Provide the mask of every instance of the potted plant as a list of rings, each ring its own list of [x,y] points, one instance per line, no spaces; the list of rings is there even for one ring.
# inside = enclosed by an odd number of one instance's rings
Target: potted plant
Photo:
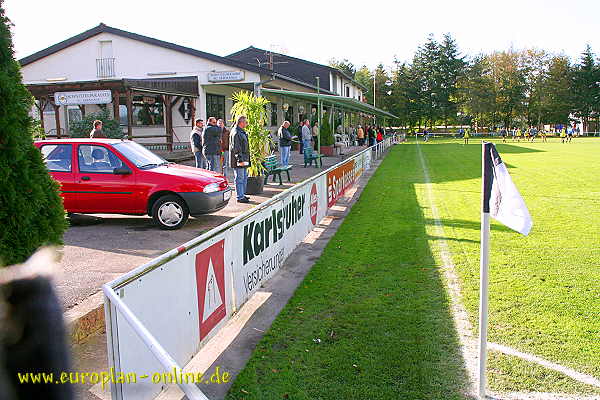
[[[322,119],[322,125],[319,131],[320,139],[320,151],[322,155],[329,156],[334,156],[334,138],[330,123],[329,122],[329,117],[328,113],[325,113]]]
[[[231,110],[232,121],[236,121],[241,116],[246,116],[248,123],[246,130],[248,135],[250,155],[250,167],[248,167],[248,178],[246,194],[259,194],[263,192],[265,167],[264,166],[265,159],[269,155],[269,151],[272,140],[270,133],[265,127],[268,120],[268,114],[265,106],[269,104],[269,100],[261,96],[257,97],[253,93],[246,91],[240,91],[233,94],[232,99],[234,104]]]

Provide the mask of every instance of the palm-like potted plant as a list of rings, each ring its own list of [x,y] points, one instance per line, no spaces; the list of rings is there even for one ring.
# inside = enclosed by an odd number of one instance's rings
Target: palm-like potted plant
[[[319,131],[320,137],[320,151],[323,155],[328,156],[334,156],[334,145],[333,147],[335,141],[330,123],[329,122],[329,117],[328,113],[325,113],[322,119],[322,125]]]
[[[269,151],[272,140],[270,133],[265,127],[268,120],[268,114],[265,106],[269,104],[269,100],[261,96],[256,97],[253,93],[246,91],[240,91],[233,94],[232,99],[234,104],[231,110],[232,121],[237,121],[240,116],[246,116],[248,123],[246,130],[248,135],[250,155],[250,166],[248,169],[248,177],[247,194],[258,194],[262,193],[264,184],[264,178],[263,174],[265,171],[264,163]]]

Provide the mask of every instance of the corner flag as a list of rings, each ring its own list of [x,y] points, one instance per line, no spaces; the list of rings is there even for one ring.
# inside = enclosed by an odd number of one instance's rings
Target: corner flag
[[[488,212],[495,219],[512,229],[524,235],[528,235],[532,227],[532,223],[530,215],[525,203],[516,187],[512,181],[507,169],[496,149],[494,144],[490,143],[483,143],[484,149],[483,165],[484,173],[483,213]]]
[[[481,399],[485,398],[486,378],[485,374],[486,366],[488,316],[488,281],[490,225],[490,216],[514,230],[524,235],[528,235],[532,226],[532,220],[524,201],[512,180],[494,145],[490,143],[482,142],[482,211],[481,218],[480,283],[479,332],[479,395]]]

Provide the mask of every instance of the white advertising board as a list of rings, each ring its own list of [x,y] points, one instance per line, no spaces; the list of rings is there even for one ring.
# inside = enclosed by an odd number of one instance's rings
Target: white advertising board
[[[206,233],[207,239],[193,240],[173,251],[173,258],[160,263],[158,258],[154,269],[151,262],[139,268],[141,272],[114,285],[110,284],[124,303],[176,362],[183,367],[223,325],[260,287],[277,273],[288,256],[326,215],[327,211],[370,166],[373,155],[371,150],[366,150],[332,167],[328,171],[287,190],[266,204],[237,217],[229,226],[215,228],[216,234]],[[117,373],[136,373],[138,377],[148,376],[134,384],[116,384],[111,389],[115,399],[148,399],[156,397],[165,385],[152,383],[151,376],[165,371],[163,367],[120,313],[109,303],[111,320],[107,321],[110,363]]]
[[[112,102],[112,95],[110,90],[95,90],[91,91],[84,91],[62,92],[54,92],[54,100],[57,105],[72,105],[95,104],[107,104]]]

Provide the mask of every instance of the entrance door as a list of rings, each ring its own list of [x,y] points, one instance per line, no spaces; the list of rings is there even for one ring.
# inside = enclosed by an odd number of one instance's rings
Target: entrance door
[[[60,185],[61,195],[65,209],[69,212],[73,212],[76,208],[77,199],[77,195],[75,187],[74,165],[74,160],[72,148],[73,144],[44,144],[39,148],[42,154],[47,168],[50,174]]]
[[[78,169],[75,175],[75,183],[77,187],[80,212],[95,213],[130,213],[140,211],[135,209],[135,174],[121,175],[114,174],[114,169],[128,166],[110,149],[102,145],[82,144],[78,146]]]

